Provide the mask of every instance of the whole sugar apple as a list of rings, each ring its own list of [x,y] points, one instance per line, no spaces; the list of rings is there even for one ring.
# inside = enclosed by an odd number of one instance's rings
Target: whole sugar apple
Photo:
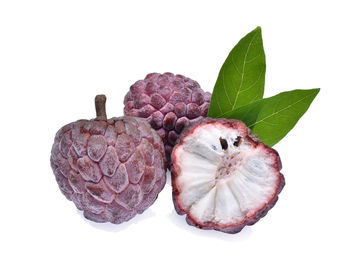
[[[245,225],[252,225],[265,215],[274,206],[285,183],[283,176],[280,172],[281,164],[278,153],[261,142],[256,135],[253,135],[243,122],[236,120],[206,118],[200,122],[185,129],[179,139],[178,144],[174,147],[172,155],[172,175],[173,199],[176,211],[180,214],[187,214],[186,219],[189,224],[205,229],[212,229],[230,233],[238,233]]]
[[[168,164],[170,163],[170,156],[174,145],[183,128],[207,116],[211,94],[202,90],[197,82],[181,75],[175,75],[171,73],[158,74],[158,73],[147,74],[145,80],[140,80],[131,86],[130,90],[126,95],[124,101],[124,114],[132,116],[145,118],[158,133],[164,141],[166,155]]]
[[[90,120],[79,120],[63,127],[57,132],[51,152],[51,165],[61,191],[68,199],[73,201],[78,209],[83,211],[85,217],[96,222],[109,222],[118,224],[128,220],[147,209],[156,199],[166,183],[164,146],[160,137],[149,125],[146,121],[139,118],[129,117],[112,118],[107,120],[105,110],[105,103],[106,99],[104,95],[99,95],[95,98],[97,118]]]

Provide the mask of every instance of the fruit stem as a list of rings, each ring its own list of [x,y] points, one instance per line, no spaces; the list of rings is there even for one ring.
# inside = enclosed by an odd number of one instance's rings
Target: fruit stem
[[[106,110],[105,106],[106,102],[106,96],[102,94],[100,95],[96,95],[95,100],[95,104],[96,114],[97,118],[105,120],[107,120]]]

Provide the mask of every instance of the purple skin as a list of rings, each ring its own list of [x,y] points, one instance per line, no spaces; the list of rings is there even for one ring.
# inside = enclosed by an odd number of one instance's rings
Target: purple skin
[[[273,197],[268,201],[264,207],[256,211],[255,214],[250,217],[242,223],[229,225],[222,227],[212,223],[205,226],[196,221],[196,218],[191,216],[182,209],[177,199],[178,192],[176,184],[176,179],[179,174],[176,160],[177,159],[174,153],[177,146],[182,144],[182,140],[187,136],[191,134],[191,131],[195,129],[198,126],[203,123],[220,122],[229,126],[231,126],[238,122],[244,125],[245,127],[244,123],[238,120],[220,118],[216,119],[210,118],[204,118],[203,120],[193,124],[185,128],[178,139],[174,148],[174,152],[172,155],[172,182],[173,190],[172,197],[174,205],[176,212],[180,215],[186,215],[186,221],[189,225],[194,226],[201,229],[208,230],[215,230],[231,234],[239,233],[245,226],[249,226],[253,225],[266,215],[270,209],[274,207],[274,206],[278,200],[278,195],[282,190],[285,185],[285,179],[283,175],[280,171],[282,168],[282,164],[279,156],[277,151],[263,144],[266,149],[270,150],[271,155],[276,158],[275,165],[276,170],[279,174],[279,183],[275,190],[276,191]],[[247,128],[247,134],[245,137],[251,142],[257,144],[261,142],[257,135],[253,134],[249,128]]]
[[[51,153],[51,165],[61,191],[68,199],[73,201],[78,209],[83,211],[86,218],[96,222],[109,222],[118,224],[129,220],[137,214],[141,213],[153,204],[166,182],[164,154],[164,147],[161,139],[155,131],[142,119],[129,117],[107,119],[81,120],[69,124],[63,127],[57,132]]]
[[[158,73],[147,74],[145,80],[140,80],[131,86],[130,90],[125,97],[124,102],[124,114],[132,116],[145,118],[163,139],[168,166],[170,166],[170,158],[173,147],[184,127],[192,124],[200,120],[207,115],[211,94],[202,90],[197,82],[181,75],[175,75],[171,73],[158,74]]]

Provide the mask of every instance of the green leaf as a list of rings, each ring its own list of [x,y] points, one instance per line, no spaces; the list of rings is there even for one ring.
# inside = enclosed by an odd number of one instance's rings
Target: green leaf
[[[225,61],[219,73],[213,92],[208,113],[208,117],[221,117],[222,114],[260,99],[263,98],[266,66],[261,32],[261,28],[258,27],[243,38],[242,38],[232,50]]]
[[[307,110],[320,89],[313,89],[309,90],[296,90],[284,92],[269,98],[263,99],[223,114],[222,117],[227,118],[232,118],[241,120],[246,123],[246,125],[252,129],[253,133],[257,134],[261,140],[263,142],[267,145],[272,146],[278,142],[294,127],[297,122]]]

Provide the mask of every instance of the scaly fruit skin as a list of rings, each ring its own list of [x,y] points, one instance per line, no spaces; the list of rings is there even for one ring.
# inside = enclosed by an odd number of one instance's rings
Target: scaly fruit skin
[[[51,165],[61,191],[68,199],[73,201],[78,209],[83,211],[86,218],[96,222],[109,222],[118,224],[128,220],[147,209],[156,199],[159,193],[164,187],[166,180],[165,170],[164,147],[161,139],[155,131],[142,119],[130,117],[122,117],[105,120],[98,119],[90,120],[79,120],[63,127],[57,132],[51,153]]]
[[[278,152],[267,146],[260,141],[257,135],[253,134],[249,128],[241,121],[232,119],[218,119],[206,118],[197,123],[185,128],[181,134],[172,152],[172,176],[173,198],[174,207],[178,214],[182,215],[186,214],[186,220],[188,224],[203,229],[212,229],[232,234],[240,232],[246,225],[253,225],[261,218],[265,216],[270,209],[274,206],[278,199],[278,195],[284,187],[285,183],[284,177],[280,172],[282,166]],[[232,150],[229,154],[231,157],[224,166],[238,165],[248,157],[246,156],[233,156],[235,146],[242,142],[247,147],[254,152],[261,150],[269,160],[268,167],[271,167],[271,174],[273,178],[266,179],[266,183],[269,182],[273,183],[273,187],[269,193],[269,197],[262,202],[258,208],[253,211],[247,211],[247,215],[238,222],[220,223],[216,222],[216,213],[214,209],[212,220],[201,221],[193,210],[193,206],[202,199],[198,198],[190,207],[184,205],[184,200],[180,197],[186,193],[185,187],[191,185],[190,182],[203,182],[199,178],[190,180],[182,177],[186,174],[181,172],[185,167],[181,158],[185,149],[183,145],[192,145],[189,139],[200,129],[211,125],[220,130],[235,130],[235,132],[240,132],[239,142],[233,143],[228,142],[228,145],[232,145]],[[212,186],[207,194],[215,187],[215,201],[219,196],[218,187],[222,185],[218,182],[226,182],[225,186],[230,183],[222,177],[226,173],[229,178],[227,170],[232,171],[228,168],[219,169],[218,167],[213,181]],[[200,151],[197,155],[205,157],[205,152]],[[197,148],[200,149],[197,142],[192,144]],[[196,169],[200,169],[202,167],[192,166]],[[191,164],[189,158],[185,162]],[[258,182],[265,182],[263,179]],[[191,144],[185,144],[186,141]],[[254,178],[260,178],[258,175]],[[240,210],[242,206],[238,205]],[[201,215],[206,213],[202,211]],[[214,148],[216,150],[219,145]]]
[[[158,133],[162,138],[164,142],[168,165],[170,162],[170,157],[172,149],[179,135],[184,127],[196,122],[207,116],[211,94],[202,90],[197,82],[181,75],[175,75],[171,73],[158,74],[158,73],[147,74],[145,80],[140,80],[131,86],[130,90],[126,95],[124,101],[124,114],[139,117],[145,118]]]

